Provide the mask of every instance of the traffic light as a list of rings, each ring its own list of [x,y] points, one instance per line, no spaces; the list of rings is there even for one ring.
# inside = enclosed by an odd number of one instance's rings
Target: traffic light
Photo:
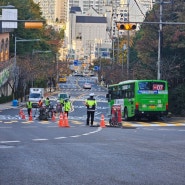
[[[135,30],[136,28],[136,24],[126,23],[117,23],[117,26],[118,30]]]
[[[25,22],[24,25],[25,28],[28,29],[41,29],[43,26],[43,22]]]

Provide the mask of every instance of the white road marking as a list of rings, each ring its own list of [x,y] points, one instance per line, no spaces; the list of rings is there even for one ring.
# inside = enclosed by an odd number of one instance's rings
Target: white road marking
[[[74,138],[82,136],[80,135],[75,135],[73,136],[69,136],[73,138]]]
[[[31,139],[34,141],[48,141],[50,139]]]
[[[53,138],[56,139],[66,139],[68,137],[56,137],[58,138]]]
[[[14,140],[15,141],[0,141],[1,144],[6,143],[18,143],[22,141],[18,141]]]

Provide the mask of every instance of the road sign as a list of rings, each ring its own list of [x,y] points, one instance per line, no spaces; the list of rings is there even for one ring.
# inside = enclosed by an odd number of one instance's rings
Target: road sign
[[[74,60],[74,66],[78,66],[79,65],[79,61],[78,60]]]
[[[102,52],[102,55],[103,57],[107,57],[108,56],[108,52]]]
[[[98,71],[99,70],[99,66],[94,66],[94,71]]]

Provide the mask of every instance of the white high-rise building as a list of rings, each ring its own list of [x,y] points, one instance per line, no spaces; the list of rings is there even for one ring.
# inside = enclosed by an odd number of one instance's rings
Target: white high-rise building
[[[103,14],[103,12],[104,0],[69,0],[69,8],[74,7],[72,6],[80,7],[82,9],[82,13],[84,14],[92,7],[98,12],[96,13]]]
[[[89,58],[90,61],[95,54],[94,50],[95,44],[99,43],[99,45],[104,43],[108,38],[107,34],[106,33],[107,22],[106,17],[102,16],[101,16],[95,11],[93,7],[90,8],[86,13],[87,14],[82,14],[81,8],[72,6],[70,12],[69,21],[66,27],[68,28],[66,31],[66,41],[68,49],[68,55],[70,59],[80,59]]]
[[[66,23],[68,18],[68,12],[69,14],[68,8],[69,10],[68,4],[68,0],[34,0],[34,2],[39,4],[41,9],[42,15],[47,21],[48,23],[55,22]]]
[[[55,21],[55,0],[34,0],[34,2],[39,4],[41,9],[42,15],[46,20],[50,22],[51,21]]]

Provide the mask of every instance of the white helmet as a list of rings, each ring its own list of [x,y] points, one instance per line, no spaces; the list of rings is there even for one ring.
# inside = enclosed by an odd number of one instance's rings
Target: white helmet
[[[90,93],[89,96],[94,96],[94,93]]]

